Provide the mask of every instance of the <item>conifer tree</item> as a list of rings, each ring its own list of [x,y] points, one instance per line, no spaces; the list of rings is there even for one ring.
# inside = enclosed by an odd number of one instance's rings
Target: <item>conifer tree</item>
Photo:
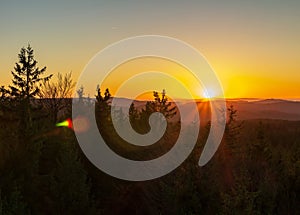
[[[4,102],[7,98],[9,91],[7,89],[6,90],[4,86],[1,86],[0,89],[0,103]]]
[[[12,81],[12,85],[9,86],[11,96],[18,102],[17,108],[19,111],[19,118],[20,116],[22,130],[30,130],[32,123],[32,119],[31,110],[32,108],[31,103],[31,99],[36,97],[39,93],[42,85],[42,82],[50,79],[53,76],[51,75],[42,78],[46,70],[46,66],[41,69],[37,66],[37,62],[34,58],[34,51],[30,45],[25,48],[23,47],[18,55],[19,62],[15,64],[14,71],[11,72],[12,76],[13,76]]]
[[[40,154],[42,143],[41,139],[35,138],[41,134],[41,116],[43,114],[34,99],[38,96],[43,81],[49,80],[53,75],[45,76],[46,66],[41,69],[37,66],[37,62],[34,57],[34,52],[31,46],[29,44],[26,48],[22,48],[18,55],[19,61],[15,64],[14,71],[11,72],[12,76],[12,83],[9,87],[9,104],[6,118],[14,117],[14,122],[11,126],[12,134],[10,134],[11,138],[16,138],[14,142],[9,142],[10,146],[14,150],[9,159],[13,162],[12,166],[15,168],[7,169],[7,174],[10,175],[10,181],[6,181],[2,186],[11,186],[11,181],[15,181],[17,187],[19,187],[21,194],[29,205],[33,205],[37,201],[36,196],[31,194],[37,192],[38,170]]]
[[[164,115],[164,116],[167,120],[170,119],[176,115],[176,106],[172,107],[172,103],[168,101],[165,90],[163,90],[161,94],[161,95],[156,91],[153,92],[154,101],[148,101],[146,104],[145,108],[141,110],[140,116],[139,118],[141,122],[140,126],[142,131],[142,133],[146,133],[150,130],[150,126],[148,122],[150,115],[155,112],[158,112]],[[160,125],[160,121],[156,124]],[[159,127],[156,128],[159,129]]]
[[[37,96],[40,91],[42,81],[48,80],[53,76],[51,75],[44,77],[40,77],[46,72],[46,66],[41,69],[37,66],[37,62],[34,58],[34,51],[30,45],[28,45],[27,48],[22,48],[18,56],[20,61],[15,64],[14,71],[11,72],[13,76],[12,84],[10,87],[12,95],[19,98],[24,99],[29,99]]]
[[[168,119],[172,118],[175,114],[176,116],[176,106],[172,107],[172,103],[170,102],[168,102],[168,98],[167,98],[165,89],[164,88],[160,96],[158,92],[154,91],[153,93],[154,99],[154,101],[150,103],[152,104],[154,111],[156,111],[162,113]]]
[[[97,91],[96,100],[96,111],[101,119],[108,120],[110,119],[110,105],[109,100],[111,97],[111,93],[110,95],[109,89],[106,89],[104,93],[104,95],[102,95],[99,85],[98,84],[96,91]]]

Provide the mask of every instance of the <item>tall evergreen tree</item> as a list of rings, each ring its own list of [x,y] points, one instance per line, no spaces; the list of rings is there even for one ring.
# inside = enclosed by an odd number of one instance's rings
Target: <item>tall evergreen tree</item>
[[[50,79],[53,76],[51,75],[44,77],[40,77],[46,72],[46,66],[41,69],[37,66],[37,62],[34,58],[34,51],[29,44],[26,48],[22,48],[18,55],[19,61],[15,66],[13,71],[11,72],[13,76],[12,84],[10,87],[12,95],[19,98],[25,99],[29,99],[34,97],[38,95],[42,82]]]
[[[23,47],[18,55],[19,61],[15,66],[13,71],[11,73],[13,77],[12,81],[12,85],[9,86],[11,96],[16,99],[19,105],[18,108],[19,112],[19,116],[21,120],[21,124],[23,131],[31,128],[32,119],[31,112],[31,99],[37,96],[40,91],[41,86],[43,81],[49,80],[53,76],[51,75],[45,77],[41,77],[43,76],[46,70],[46,66],[41,69],[37,66],[37,62],[34,58],[34,51],[30,45],[25,48]]]
[[[41,140],[37,140],[36,136],[39,136],[42,130],[41,127],[41,121],[42,111],[37,111],[39,110],[34,99],[38,96],[42,83],[50,79],[53,75],[45,76],[46,66],[41,69],[37,66],[37,62],[34,58],[34,52],[31,46],[29,44],[26,48],[22,48],[18,56],[19,60],[16,64],[12,72],[12,85],[9,86],[9,104],[5,118],[9,119],[14,118],[13,122],[10,127],[13,131],[8,135],[12,138],[8,138],[15,141],[5,142],[14,150],[10,153],[10,157],[5,164],[11,164],[12,168],[5,168],[5,174],[9,175],[9,180],[3,180],[2,187],[11,187],[14,180],[15,186],[20,187],[20,193],[31,207],[37,201],[36,196],[31,194],[37,192],[38,174],[38,170],[41,146]]]

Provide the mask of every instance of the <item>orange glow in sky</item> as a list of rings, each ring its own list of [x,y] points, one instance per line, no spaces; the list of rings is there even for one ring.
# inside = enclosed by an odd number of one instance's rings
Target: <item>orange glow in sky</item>
[[[73,79],[76,80],[94,55],[109,45],[123,39],[134,36],[151,34],[169,36],[186,42],[203,54],[216,73],[223,86],[225,97],[234,98],[300,98],[300,17],[299,13],[300,1],[261,1],[257,0],[249,1],[168,1],[148,1],[143,0],[136,2],[132,1],[98,1],[78,2],[71,4],[64,1],[32,2],[20,2],[17,7],[12,1],[3,2],[0,7],[1,47],[0,70],[0,85],[8,86],[11,82],[11,73],[17,61],[20,49],[30,43],[34,50],[39,67],[47,66],[47,74],[67,73],[73,70]],[[159,71],[166,72],[175,76],[187,86],[195,97],[203,97],[203,90],[182,66],[159,59],[138,59],[120,66],[101,84],[102,92],[107,86],[113,95],[120,83],[130,75],[143,71]],[[153,87],[160,91],[165,88],[167,92],[174,91],[172,83],[165,82],[163,86],[157,85]],[[85,86],[85,94],[93,97],[96,93],[96,86]],[[130,96],[135,87],[131,87],[124,96]],[[181,92],[176,92],[179,97]]]

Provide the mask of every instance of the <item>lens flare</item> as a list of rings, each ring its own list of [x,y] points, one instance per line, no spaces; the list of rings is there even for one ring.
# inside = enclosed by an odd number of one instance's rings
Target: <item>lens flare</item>
[[[62,122],[57,123],[56,126],[57,127],[67,127],[71,129],[73,128],[72,121],[71,119],[68,119]]]
[[[90,128],[90,124],[88,119],[87,118],[82,116],[79,116],[73,119],[73,130],[76,132],[81,133],[85,132]]]

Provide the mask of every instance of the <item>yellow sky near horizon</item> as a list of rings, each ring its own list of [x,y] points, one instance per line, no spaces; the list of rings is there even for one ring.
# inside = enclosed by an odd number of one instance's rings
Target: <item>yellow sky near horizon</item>
[[[235,0],[223,1],[219,0],[213,1],[148,1],[144,0],[134,1],[76,1],[56,0],[44,2],[30,0],[17,2],[9,1],[1,3],[0,14],[0,44],[1,48],[0,69],[0,85],[9,86],[12,77],[10,72],[14,67],[20,49],[30,43],[35,51],[35,56],[38,62],[39,67],[47,66],[47,74],[67,73],[73,70],[73,79],[76,81],[92,57],[109,45],[123,39],[134,36],[151,34],[169,36],[186,42],[201,52],[216,73],[224,89],[225,97],[230,98],[300,98],[300,12],[300,1],[291,0],[283,1],[262,1],[258,0],[248,1],[239,1]],[[186,71],[175,65],[159,61],[149,63],[148,67],[140,62],[136,61],[119,67],[111,81],[103,84],[103,88],[108,87],[114,93],[121,80],[125,78],[122,73],[149,70],[164,70],[174,74],[184,73],[178,78],[191,87],[195,97],[204,94],[197,87]],[[86,86],[86,95],[95,96],[95,86]],[[167,91],[172,90],[172,83],[165,87]]]
[[[290,65],[286,66],[284,64],[275,68],[270,61],[265,62],[261,60],[253,63],[251,58],[248,58],[252,61],[246,61],[243,55],[240,56],[236,63],[226,57],[222,58],[219,54],[209,53],[205,56],[216,73],[222,85],[224,92],[226,98],[300,98],[300,92],[299,88],[300,82],[300,71],[298,74],[298,65]],[[196,98],[203,96],[203,88],[194,80],[189,71],[177,64],[160,59],[154,59],[145,58],[142,60],[134,60],[118,66],[101,86],[102,90],[109,88],[113,95],[121,83],[132,75],[140,72],[151,71],[160,71],[172,75],[185,83],[195,97]],[[80,61],[76,61],[71,65],[58,65],[53,62],[47,68],[47,74],[53,73],[54,75],[58,74],[53,71],[61,71],[61,67],[70,68],[65,70],[73,71],[73,79],[76,81],[85,67],[84,60],[89,61],[87,56]],[[13,70],[14,64],[17,60],[17,55],[11,62],[11,69],[7,72],[6,79],[1,79],[0,85],[4,85],[8,86],[11,82],[11,78],[10,71]],[[85,86],[86,95],[95,96],[95,86]],[[39,62],[40,67],[47,64],[44,60],[40,60],[42,56],[36,50],[36,57]],[[172,90],[171,84],[164,87],[167,91]],[[131,91],[135,89],[128,89],[129,96]],[[280,72],[285,69],[290,72]],[[273,71],[277,74],[273,76],[271,71]],[[292,71],[293,76],[289,75]],[[208,58],[208,55],[213,56]],[[55,80],[55,76],[52,79]]]
[[[118,88],[128,80],[133,79],[127,86],[125,92],[120,94],[120,96],[125,97],[129,97],[133,98],[136,93],[136,91],[139,87],[139,85],[143,85],[143,88],[154,89],[147,92],[138,92],[141,94],[140,99],[145,99],[149,98],[149,94],[151,99],[153,90],[160,92],[164,89],[166,90],[167,94],[173,95],[177,98],[185,98],[186,94],[181,89],[178,85],[179,84],[190,91],[192,97],[198,99],[203,98],[204,94],[203,87],[192,74],[192,73],[182,66],[172,61],[166,59],[154,57],[144,57],[131,60],[124,63],[115,68],[105,79],[101,87],[104,88],[109,88],[112,94],[115,95]],[[146,80],[141,77],[137,77],[142,73],[155,73],[152,75],[148,75]],[[164,76],[156,73],[166,74],[168,76]]]

